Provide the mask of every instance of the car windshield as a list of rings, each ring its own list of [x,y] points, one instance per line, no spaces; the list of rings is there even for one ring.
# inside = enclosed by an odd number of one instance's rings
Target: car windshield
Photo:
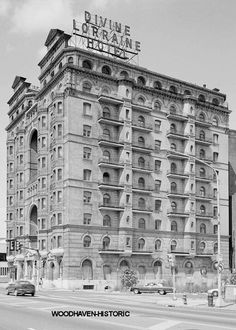
[[[28,281],[18,281],[15,283],[20,284],[24,284],[22,285],[28,284],[32,284]]]

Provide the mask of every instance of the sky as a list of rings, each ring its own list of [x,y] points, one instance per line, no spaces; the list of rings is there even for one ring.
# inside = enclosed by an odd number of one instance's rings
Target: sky
[[[227,101],[232,112],[230,116],[230,129],[236,129],[236,68],[235,64],[236,56],[236,0],[230,0],[93,0],[0,0],[0,107],[0,180],[1,184],[0,193],[0,237],[5,236],[6,205],[6,133],[5,128],[8,123],[8,107],[7,102],[12,94],[11,86],[16,75],[23,76],[34,85],[38,85],[39,68],[38,63],[45,53],[44,43],[51,28],[57,28],[72,34],[72,19],[83,21],[85,10],[130,26],[132,38],[141,42],[141,51],[138,58],[139,65],[159,73],[200,85],[206,84],[209,89],[218,88],[227,95]]]

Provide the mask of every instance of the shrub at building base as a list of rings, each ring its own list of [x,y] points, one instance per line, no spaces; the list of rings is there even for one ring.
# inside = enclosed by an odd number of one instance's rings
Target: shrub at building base
[[[128,269],[126,271],[125,269],[121,275],[121,283],[123,288],[128,289],[137,284],[138,283],[138,279],[135,271]]]

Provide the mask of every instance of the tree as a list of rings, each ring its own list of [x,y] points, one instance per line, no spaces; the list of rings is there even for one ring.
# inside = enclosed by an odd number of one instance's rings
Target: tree
[[[136,273],[136,272],[130,269],[125,269],[127,270],[124,270],[122,275],[121,276],[121,282],[123,287],[128,288],[129,288],[137,284],[138,280]]]

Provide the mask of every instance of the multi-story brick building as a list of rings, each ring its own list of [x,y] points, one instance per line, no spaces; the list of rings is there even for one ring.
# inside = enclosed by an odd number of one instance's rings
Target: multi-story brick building
[[[229,239],[228,212],[228,120],[230,112],[225,104],[226,96],[217,89],[212,90],[156,73],[138,66],[100,54],[70,46],[70,36],[59,30],[51,30],[46,41],[47,53],[39,64],[41,71],[39,78],[40,89],[33,87],[21,77],[16,77],[12,87],[14,92],[9,102],[9,113],[10,122],[7,128],[7,182],[7,238],[20,240],[23,246],[18,253],[8,251],[9,266],[17,268],[17,278],[32,278],[40,264],[40,276],[46,282],[65,287],[79,287],[89,284],[101,287],[106,284],[119,287],[121,271],[127,267],[136,270],[140,281],[167,279],[171,276],[167,253],[175,254],[178,285],[201,283],[208,286],[216,280],[217,228],[217,200],[216,177],[208,164],[215,168],[220,177],[221,248],[225,267],[228,268]],[[35,255],[27,247],[36,248]]]

